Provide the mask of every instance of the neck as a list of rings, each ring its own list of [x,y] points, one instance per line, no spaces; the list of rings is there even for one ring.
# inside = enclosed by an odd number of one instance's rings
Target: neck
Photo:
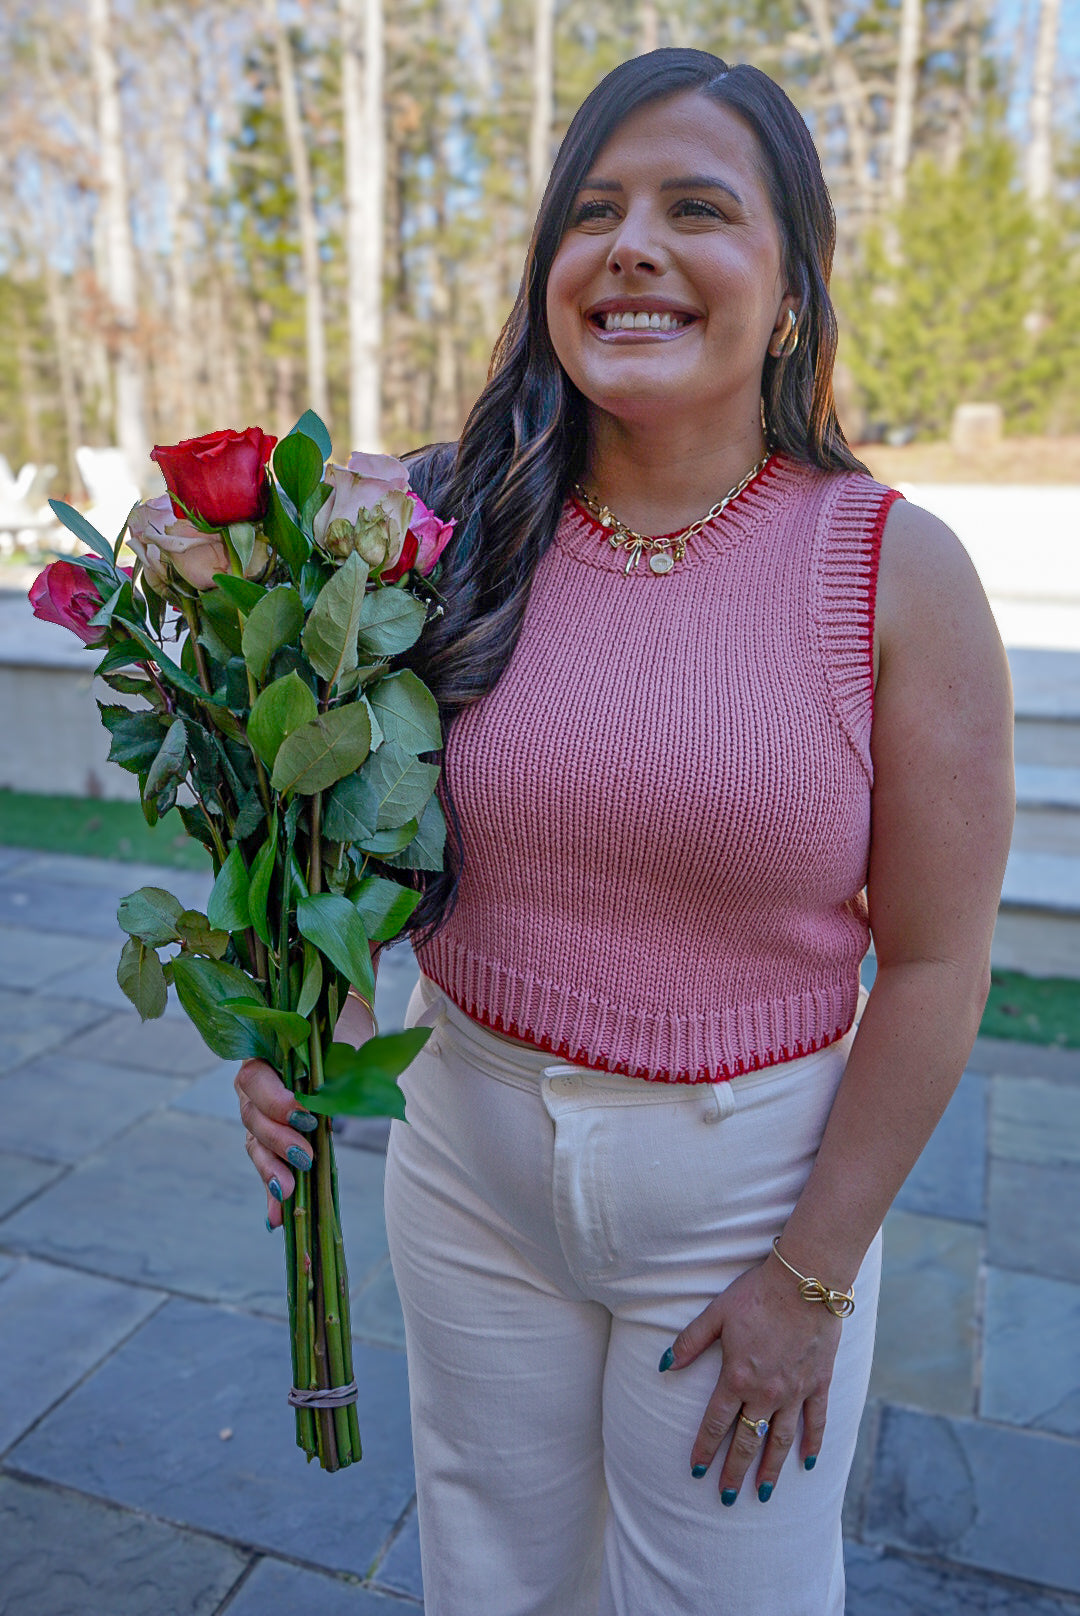
[[[767,449],[759,418],[748,424],[744,430],[724,437],[703,436],[699,431],[665,432],[599,414],[591,426],[588,455],[580,481],[587,491],[607,506],[628,527],[646,534],[673,532],[698,520],[762,459]]]

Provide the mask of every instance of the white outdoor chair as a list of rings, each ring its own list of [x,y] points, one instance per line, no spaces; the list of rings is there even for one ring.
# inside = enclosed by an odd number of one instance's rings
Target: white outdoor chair
[[[16,547],[32,551],[38,548],[46,537],[56,538],[61,530],[46,502],[46,490],[57,469],[54,465],[37,466],[34,462],[24,464],[15,478],[6,459],[0,454],[0,555],[12,554]]]
[[[132,506],[141,499],[141,491],[130,470],[123,450],[117,447],[99,447],[79,446],[75,452],[77,465],[91,501],[90,509],[85,512],[86,517],[111,544],[124,526]]]

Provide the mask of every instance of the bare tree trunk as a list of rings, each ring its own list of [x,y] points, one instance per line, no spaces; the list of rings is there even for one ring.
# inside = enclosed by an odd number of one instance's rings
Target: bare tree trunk
[[[1045,212],[1051,196],[1053,181],[1053,96],[1060,0],[1040,0],[1038,29],[1029,106],[1029,139],[1026,168],[1027,197],[1035,210]]]
[[[292,52],[287,32],[278,15],[277,0],[265,0],[266,15],[272,32],[284,128],[296,192],[305,306],[308,403],[325,420],[329,407],[326,376],[325,334],[317,223],[308,156],[302,123]]]
[[[197,418],[195,367],[194,310],[190,272],[189,190],[187,160],[182,126],[184,103],[174,92],[161,123],[167,217],[170,251],[168,264],[171,341],[169,345],[169,431],[179,437],[189,437],[195,434]]]
[[[46,299],[56,356],[65,439],[64,473],[66,490],[73,496],[81,485],[74,451],[82,436],[82,430],[72,351],[71,324],[67,290],[47,250],[44,255],[44,275]]]
[[[24,441],[28,460],[40,466],[44,459],[44,442],[41,429],[42,399],[39,390],[37,368],[31,346],[29,321],[17,317],[13,339],[18,380]]]
[[[530,197],[533,210],[538,207],[549,175],[551,160],[550,144],[554,110],[553,48],[554,42],[554,0],[534,0],[534,38],[532,116],[529,149],[529,177]]]
[[[145,415],[144,386],[137,337],[137,304],[134,249],[129,214],[117,69],[113,48],[109,0],[88,0],[90,57],[96,96],[101,178],[101,203],[104,219],[106,288],[115,329],[115,432],[133,477],[140,483],[146,478],[149,447]]]
[[[381,452],[381,358],[382,340],[383,206],[386,161],[383,104],[384,54],[382,0],[339,0],[343,34],[342,75],[344,122],[346,216],[346,291],[349,332],[349,384],[351,444],[365,452]]]
[[[892,203],[899,206],[904,200],[907,170],[909,166],[913,132],[921,26],[921,0],[901,0],[898,52],[890,146],[889,196]]]
[[[642,0],[639,29],[639,53],[645,54],[658,48],[658,15],[655,0]]]
[[[847,134],[849,159],[857,205],[860,213],[867,218],[873,211],[874,197],[870,163],[869,145],[865,123],[865,99],[862,85],[854,66],[837,46],[827,0],[806,0],[807,9],[830,75]]]

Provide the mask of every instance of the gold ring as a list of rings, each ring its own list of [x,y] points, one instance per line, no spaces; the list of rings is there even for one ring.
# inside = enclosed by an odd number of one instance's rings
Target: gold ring
[[[765,1419],[753,1420],[740,1413],[739,1420],[753,1430],[758,1437],[763,1439],[768,1434],[770,1427],[769,1422]]]

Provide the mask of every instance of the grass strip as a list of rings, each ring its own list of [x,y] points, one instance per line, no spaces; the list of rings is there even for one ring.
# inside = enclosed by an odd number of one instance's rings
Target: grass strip
[[[207,871],[212,867],[206,850],[186,834],[177,814],[168,815],[153,828],[145,822],[139,803],[107,800],[19,793],[0,788],[0,846],[18,847],[40,851],[98,857],[123,862],[143,862],[176,868]]]
[[[991,989],[980,1029],[980,1036],[1063,1048],[1080,1049],[1080,982],[1074,979],[1033,977],[1017,972],[995,971],[991,972]]]

